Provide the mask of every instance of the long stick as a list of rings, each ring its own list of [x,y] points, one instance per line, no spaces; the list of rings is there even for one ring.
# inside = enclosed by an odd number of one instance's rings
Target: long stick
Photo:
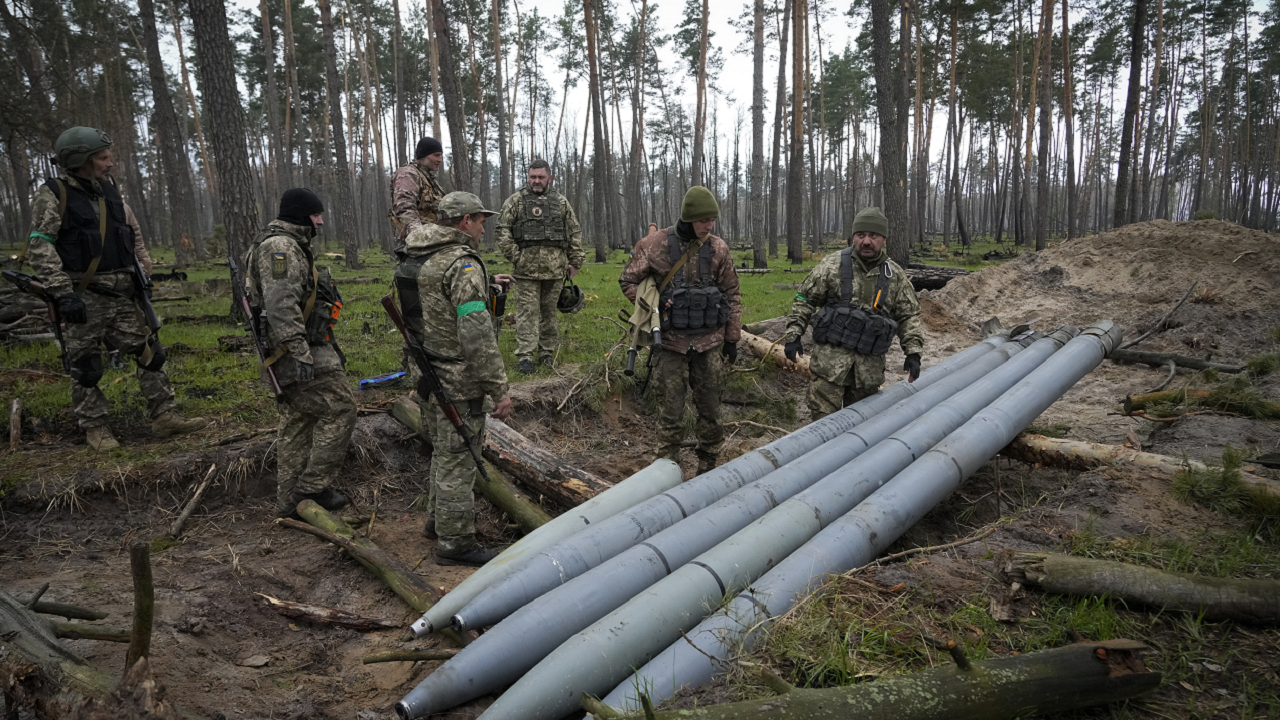
[[[171,527],[170,532],[171,537],[176,539],[180,536],[182,528],[186,521],[199,503],[203,495],[209,484],[216,467],[214,463],[207,472],[205,477],[192,498],[175,521]]]
[[[396,650],[375,652],[365,655],[362,659],[362,664],[372,664],[385,662],[447,660],[455,656],[459,651],[455,649],[433,649],[429,650]]]
[[[1179,301],[1149,330],[1134,340],[1121,346],[1121,350],[1133,347],[1162,328],[1164,324],[1181,305],[1187,300],[1198,283],[1198,281],[1193,281]]]
[[[20,443],[21,439],[21,425],[22,403],[20,398],[16,398],[11,402],[10,421],[10,433],[9,437],[10,451],[15,450]]]
[[[154,606],[154,590],[149,545],[145,542],[138,541],[130,549],[131,568],[134,582],[134,602],[133,625],[125,664],[125,668],[132,668],[139,658],[148,657],[152,630]]]

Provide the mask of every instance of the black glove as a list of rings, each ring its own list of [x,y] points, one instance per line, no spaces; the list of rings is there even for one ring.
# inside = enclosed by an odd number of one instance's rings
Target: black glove
[[[731,341],[726,341],[722,347],[722,355],[728,363],[731,365],[736,363],[738,356],[737,342]]]
[[[57,304],[58,310],[62,320],[69,324],[83,324],[87,323],[87,308],[82,298],[74,293],[70,293],[57,298]]]
[[[797,362],[799,357],[803,352],[802,344],[800,338],[796,338],[785,343],[784,350],[785,356],[790,361]]]
[[[903,369],[908,372],[909,382],[913,382],[918,379],[921,371],[921,357],[919,353],[913,353],[906,356]]]
[[[299,361],[295,361],[296,367],[296,377],[299,382],[306,382],[314,380],[314,373],[313,364]]]

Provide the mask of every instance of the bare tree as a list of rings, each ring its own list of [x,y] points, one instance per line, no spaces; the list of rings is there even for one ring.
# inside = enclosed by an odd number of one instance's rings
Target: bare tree
[[[430,0],[435,39],[439,46],[438,56],[433,52],[439,74],[439,84],[443,97],[449,132],[452,158],[451,167],[455,189],[469,191],[473,189],[470,173],[470,161],[466,133],[465,108],[458,76],[457,63],[458,52],[449,23],[447,11],[443,0]]]
[[[1115,189],[1112,224],[1115,228],[1130,222],[1129,201],[1133,159],[1133,145],[1137,130],[1137,122],[1142,80],[1142,58],[1144,50],[1144,41],[1146,17],[1146,0],[1134,0],[1134,19],[1131,37],[1130,66],[1130,75],[1124,115],[1123,127]]]
[[[749,231],[752,243],[754,268],[767,268],[767,258],[765,247],[763,213],[764,158],[763,153],[764,123],[764,0],[753,0],[753,86],[752,121],[752,149],[748,208],[749,216]]]
[[[337,228],[343,238],[345,262],[348,269],[360,268],[358,231],[355,215],[355,204],[349,167],[340,91],[342,85],[337,69],[337,58],[330,0],[318,0],[325,46],[326,74],[326,93],[328,101],[332,156],[330,160],[336,191],[333,199],[337,206]]]
[[[906,51],[908,47],[909,35],[904,17],[898,46],[892,36],[893,7],[888,0],[871,0],[873,70],[875,79],[877,113],[880,131],[879,148],[884,205],[889,227],[888,249],[891,259],[905,267],[908,260],[909,239],[907,235],[906,150],[908,116]]]

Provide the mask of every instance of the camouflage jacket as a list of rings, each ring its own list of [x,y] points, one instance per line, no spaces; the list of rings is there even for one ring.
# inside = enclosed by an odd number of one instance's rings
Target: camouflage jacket
[[[406,238],[405,257],[396,271],[402,311],[409,329],[424,346],[447,360],[433,359],[433,366],[446,390],[455,402],[486,398],[498,402],[508,395],[507,378],[491,310],[489,277],[480,256],[469,247],[470,237],[456,229],[437,225],[425,225],[416,229]],[[410,277],[414,266],[418,267],[416,275],[417,298],[406,297],[403,277]],[[419,310],[412,309],[415,299]]]
[[[542,206],[527,207],[526,198],[539,198],[527,185],[506,199],[496,222],[496,239],[499,251],[513,263],[512,276],[524,279],[553,280],[565,277],[567,264],[581,268],[585,261],[582,232],[574,211],[564,196],[549,189],[545,194],[546,204],[552,208],[548,213],[563,218],[563,226],[558,223],[546,227],[546,233],[552,237],[563,233],[563,237],[559,237],[560,247],[549,244],[527,245],[522,250],[514,235],[520,232],[519,226],[529,223],[532,217],[526,218],[526,213],[542,215]]]
[[[696,334],[663,334],[663,348],[685,354],[691,349],[697,352],[704,352],[728,342],[738,342],[741,338],[741,315],[742,309],[739,282],[728,245],[718,236],[710,235],[702,242],[710,242],[713,246],[711,265],[712,282],[720,289],[730,306],[729,317],[724,327]],[[674,265],[668,250],[667,237],[672,228],[652,232],[635,245],[632,259],[621,275],[619,282],[625,295],[634,303],[639,282],[652,275],[659,285]],[[685,283],[696,284],[700,281],[697,258],[685,263],[680,272],[684,273]],[[691,241],[681,240],[681,249],[686,252]]]
[[[897,335],[904,354],[923,353],[924,338],[918,299],[904,270],[889,258],[883,249],[878,257],[867,262],[853,252],[852,302],[870,306],[882,263],[889,263],[893,272],[886,302],[881,305],[898,324]],[[834,252],[827,255],[807,276],[793,302],[792,310],[787,322],[786,335],[788,339],[801,337],[818,307],[841,302],[840,281],[840,252]],[[872,378],[883,375],[884,356],[859,355],[843,347],[827,344],[814,344],[809,368],[815,375],[833,383],[847,385],[850,369]],[[880,381],[876,380],[867,384],[878,385]]]
[[[59,201],[55,193],[42,183],[35,192],[32,201],[32,223],[28,235],[27,257],[36,274],[55,297],[74,292],[74,280],[79,280],[79,274],[74,278],[66,272],[55,245],[63,220],[59,210]],[[60,172],[57,177],[65,183],[88,189],[91,195],[98,195],[102,193],[99,181],[89,181]],[[150,264],[150,257],[137,252],[142,243],[141,231],[126,204],[126,220],[134,235],[134,248],[140,259],[145,257],[145,264]],[[129,269],[111,271],[117,274],[128,274]],[[109,273],[98,273],[105,276]]]
[[[399,168],[392,176],[390,183],[392,203],[390,213],[396,228],[396,250],[403,250],[405,239],[412,230],[422,225],[435,223],[438,219],[437,206],[444,193],[433,172],[414,161]]]
[[[311,255],[311,229],[276,219],[255,237],[246,262],[246,289],[252,302],[261,308],[267,340],[272,349],[284,348],[287,354],[274,364],[277,378],[282,386],[296,382],[296,362],[312,363],[315,374],[343,368],[335,342],[309,344],[307,337],[304,308],[314,288],[313,269],[314,261]]]

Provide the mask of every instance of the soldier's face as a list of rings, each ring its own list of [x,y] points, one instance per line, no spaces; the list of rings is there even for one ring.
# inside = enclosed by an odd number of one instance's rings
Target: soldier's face
[[[101,180],[109,175],[114,166],[114,159],[111,149],[100,151],[91,156],[89,161],[79,169],[78,173],[91,179],[96,180]]]
[[[443,160],[443,152],[438,152],[426,156],[421,160],[422,164],[430,170],[433,171],[437,171],[442,166]]]
[[[488,216],[480,214],[468,215],[459,225],[458,229],[467,234],[474,242],[479,242],[483,236],[484,232],[484,223]]]
[[[716,218],[712,218],[693,222],[691,224],[697,237],[704,240],[714,229]]]
[[[314,214],[309,216],[314,228],[318,231],[322,228],[324,224],[323,217],[323,213]]]
[[[852,243],[855,250],[860,257],[867,259],[873,258],[878,255],[885,245],[886,239],[885,237],[877,233],[866,231],[859,231],[854,233]]]
[[[540,193],[545,192],[551,181],[552,177],[545,167],[528,170],[528,181],[530,186],[535,192]]]

